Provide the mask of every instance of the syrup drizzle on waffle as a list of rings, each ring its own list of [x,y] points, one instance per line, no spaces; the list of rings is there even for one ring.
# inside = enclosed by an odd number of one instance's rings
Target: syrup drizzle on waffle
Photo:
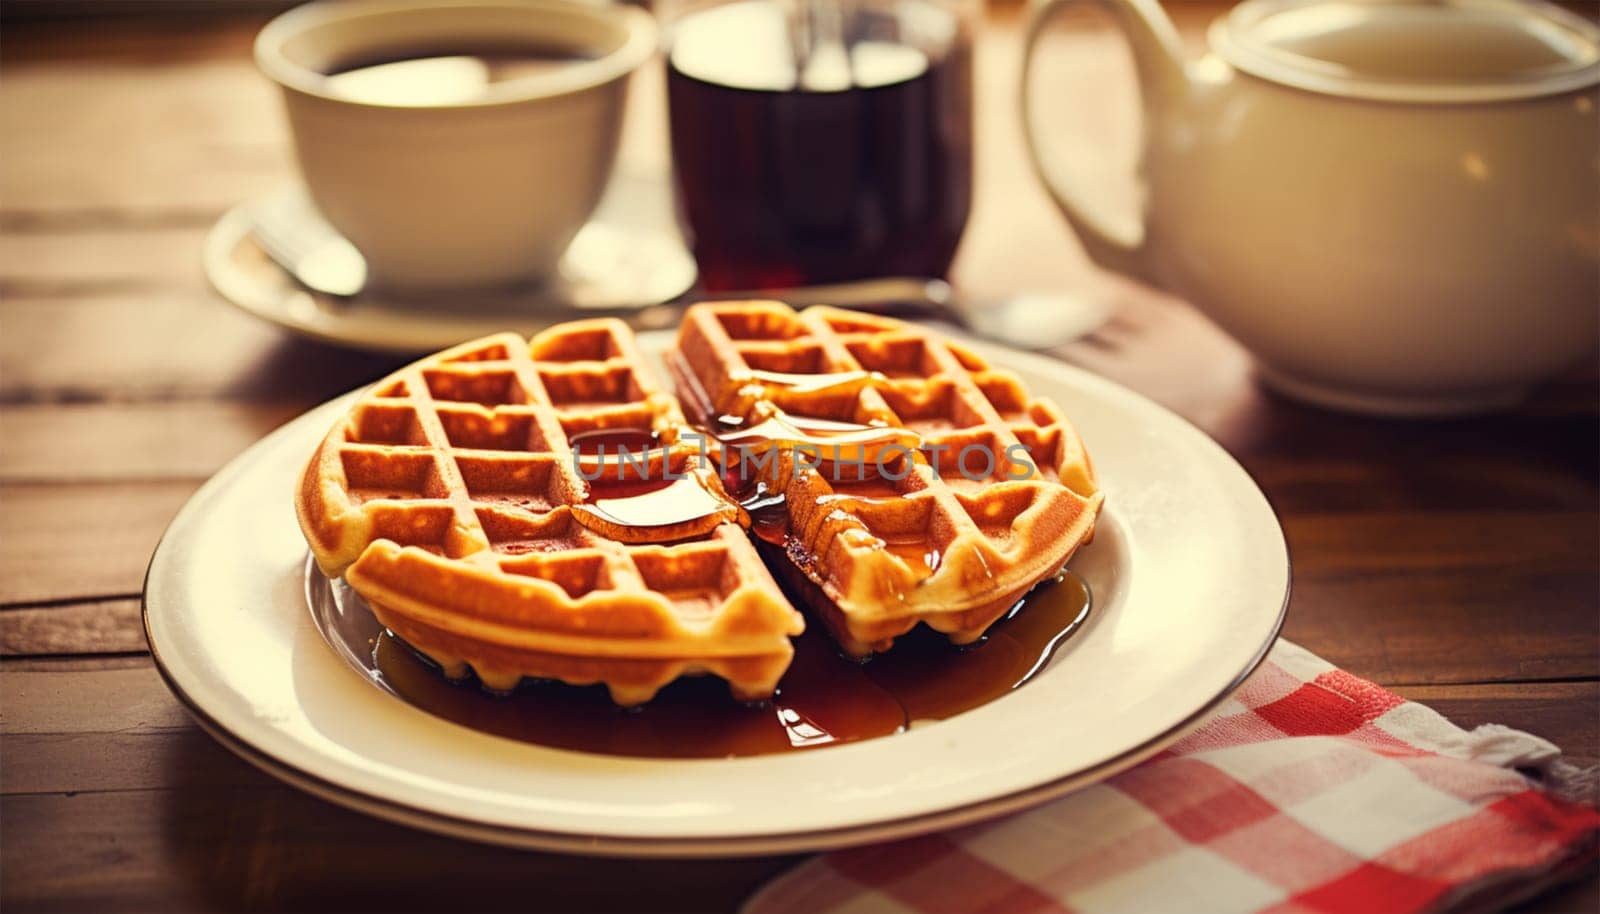
[[[904,428],[793,416],[775,408],[750,423],[731,416],[720,416],[715,428],[684,423],[670,432],[677,441],[692,433],[718,445],[705,456],[721,460],[721,488],[709,485],[703,467],[676,477],[645,478],[648,451],[660,447],[662,433],[646,429],[607,429],[575,436],[569,441],[576,459],[593,458],[598,464],[616,469],[590,481],[586,504],[573,507],[582,523],[586,517],[642,532],[634,541],[648,542],[650,530],[666,530],[713,514],[739,508],[763,511],[758,535],[781,546],[787,525],[783,495],[772,495],[768,478],[746,473],[748,455],[796,449],[816,463],[861,463],[865,468],[857,481],[867,483],[877,477],[871,469],[886,446],[898,446],[907,453],[923,444],[920,436]],[[887,541],[888,550],[927,568],[930,573],[938,568],[938,550],[914,547],[912,540]],[[876,373],[847,372],[849,383],[871,383]],[[841,499],[845,496],[823,496],[818,504]],[[756,467],[779,467],[777,462],[756,462]],[[825,389],[842,382],[829,381],[813,389]],[[629,467],[637,467],[638,479],[626,475]],[[884,487],[886,497],[899,497],[890,487]]]
[[[839,390],[853,390],[873,381],[885,379],[881,373],[863,370],[852,370],[815,374],[790,373],[760,370],[751,370],[748,378],[764,389],[780,389],[795,393],[818,393]]]

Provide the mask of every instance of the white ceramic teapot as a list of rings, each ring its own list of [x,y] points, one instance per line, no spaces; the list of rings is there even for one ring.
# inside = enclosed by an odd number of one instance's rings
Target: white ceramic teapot
[[[1595,349],[1600,323],[1600,29],[1577,15],[1535,0],[1248,0],[1211,25],[1207,57],[1185,63],[1172,24],[1154,0],[1096,0],[1112,13],[1133,48],[1144,109],[1144,148],[1139,173],[1143,212],[1119,215],[1095,210],[1052,169],[1029,124],[1029,145],[1037,169],[1095,262],[1185,295],[1254,353],[1266,382],[1291,395],[1341,408],[1398,414],[1442,414],[1503,406]],[[1041,116],[1028,88],[1038,37],[1052,12],[1074,0],[1035,0],[1023,77],[1023,121]]]

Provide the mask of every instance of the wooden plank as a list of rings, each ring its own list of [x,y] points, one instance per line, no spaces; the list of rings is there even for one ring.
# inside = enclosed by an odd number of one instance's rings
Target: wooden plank
[[[798,858],[689,861],[600,860],[473,845],[388,824],[270,783],[261,774],[251,787],[200,782],[154,791],[8,797],[0,831],[4,846],[29,851],[8,854],[0,901],[8,910],[277,910],[294,909],[370,911],[444,910],[556,912],[651,910],[733,911],[747,894]]]
[[[72,655],[139,652],[146,649],[138,599],[119,599],[61,606],[23,607],[0,611],[0,656],[22,656]]]
[[[1465,730],[1486,724],[1513,721],[1516,728],[1548,739],[1560,746],[1567,761],[1585,767],[1600,763],[1600,682],[1511,683],[1476,685],[1426,685],[1397,687],[1394,691],[1408,699],[1428,705]]]
[[[62,404],[5,407],[0,438],[0,480],[11,482],[47,482],[204,479],[256,441],[303,410],[302,403],[241,403],[221,401],[181,401],[164,403]]]
[[[149,664],[149,654],[144,651],[135,653],[56,655],[14,657],[0,656],[0,672],[37,672],[58,673],[99,672],[143,668]]]
[[[58,485],[2,485],[0,498],[6,509],[0,513],[0,541],[7,545],[0,553],[0,604],[27,604],[78,598],[87,599],[134,595],[141,591],[144,571],[158,538],[179,507],[198,486],[192,481]]]
[[[1219,441],[1244,460],[1268,458],[1307,462],[1313,467],[1325,462],[1358,462],[1375,471],[1387,471],[1389,485],[1406,488],[1431,485],[1426,468],[1457,475],[1457,484],[1493,487],[1506,482],[1497,477],[1507,463],[1519,473],[1530,473],[1541,466],[1558,480],[1586,482],[1591,488],[1600,482],[1600,454],[1581,445],[1600,434],[1600,384],[1586,371],[1573,374],[1571,390],[1560,384],[1553,391],[1558,397],[1577,391],[1588,377],[1583,399],[1536,400],[1514,410],[1452,422],[1419,420],[1401,421],[1330,413],[1266,395],[1238,398],[1231,422],[1216,423]],[[1164,333],[1164,326],[1147,324],[1149,334]],[[1478,506],[1473,500],[1461,500],[1462,506]]]
[[[165,686],[151,659],[145,656],[136,668],[71,675],[44,672],[0,672],[0,692],[5,700],[0,703],[0,732],[7,736],[129,733],[144,734],[192,728],[192,722]]]
[[[5,200],[7,227],[48,224],[55,213],[70,212],[78,225],[89,212],[106,224],[127,223],[130,209],[162,215],[162,219],[198,225],[211,221],[228,206],[280,184],[290,171],[285,124],[273,88],[255,72],[246,53],[180,66],[164,65],[153,47],[145,57],[95,61],[67,71],[51,60],[12,59],[7,54],[0,84],[0,198]],[[7,37],[22,45],[56,31],[46,26],[7,27]],[[180,43],[175,35],[167,47]]]
[[[1594,517],[1588,513],[1461,512],[1432,514],[1376,513],[1285,518],[1294,565],[1295,590],[1284,634],[1351,671],[1386,684],[1574,678],[1600,675],[1595,645],[1600,642],[1600,617],[1595,586],[1597,545]]]
[[[68,300],[17,298],[0,299],[0,321],[7,329],[0,337],[0,363],[8,366],[0,381],[0,402],[23,403],[126,401],[177,398],[200,398],[315,403],[374,380],[403,363],[403,359],[355,352],[297,338],[238,311],[202,289],[191,293],[139,292]]]
[[[90,228],[68,226],[30,231],[11,231],[0,234],[0,293],[6,297],[60,298],[89,297],[123,291],[203,288],[204,281],[199,253],[210,223],[203,227],[150,225]]]
[[[89,22],[78,20],[9,23],[0,40],[0,51],[5,67],[71,67],[110,63],[178,68],[219,60],[249,60],[254,36],[271,14],[242,9],[218,16],[211,10],[186,4],[190,12],[180,16],[135,17]]]
[[[1376,512],[1286,515],[1285,528],[1295,555],[1297,580],[1349,579],[1352,574],[1375,576],[1391,572],[1493,573],[1503,575],[1556,575],[1591,572],[1600,554],[1600,534],[1592,511],[1482,511],[1465,509],[1445,512]]]
[[[1444,460],[1419,454],[1392,457],[1380,463],[1351,456],[1244,456],[1242,462],[1281,514],[1393,511],[1403,513],[1477,511],[1530,512],[1534,511],[1581,512],[1600,502],[1600,490],[1582,464],[1563,466],[1560,458],[1531,444],[1517,452],[1497,455],[1475,454]],[[1579,433],[1591,424],[1585,418],[1505,421],[1498,426],[1509,434],[1538,434],[1553,425]]]
[[[1574,576],[1549,589],[1551,599],[1541,599],[1538,585],[1518,581],[1498,583],[1491,573],[1455,579],[1447,575],[1418,580],[1390,579],[1367,584],[1357,581],[1299,585],[1293,599],[1283,634],[1357,674],[1388,685],[1586,678],[1595,676],[1596,629],[1592,602],[1580,599],[1585,586],[1593,588],[1594,576]]]

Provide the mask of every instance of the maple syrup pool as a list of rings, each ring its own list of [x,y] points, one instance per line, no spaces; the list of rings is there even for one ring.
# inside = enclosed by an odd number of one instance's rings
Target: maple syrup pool
[[[616,708],[603,686],[576,687],[556,682],[526,681],[508,696],[485,692],[472,677],[452,683],[434,665],[383,629],[361,598],[342,581],[328,581],[308,562],[308,588],[315,623],[338,652],[379,687],[436,716],[490,734],[556,748],[635,757],[718,758],[802,751],[890,735],[908,729],[912,723],[945,719],[988,703],[1024,685],[1045,667],[1056,650],[1086,623],[1092,599],[1085,582],[1067,570],[1035,587],[975,645],[959,648],[923,625],[899,638],[892,650],[861,663],[841,656],[820,623],[809,619],[806,632],[795,640],[795,658],[771,701],[741,704],[732,698],[724,681],[714,676],[688,677],[671,683],[643,708]]]

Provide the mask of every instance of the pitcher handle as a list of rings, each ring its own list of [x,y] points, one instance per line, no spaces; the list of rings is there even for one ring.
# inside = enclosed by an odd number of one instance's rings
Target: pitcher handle
[[[1142,167],[1134,169],[1140,207],[1133,213],[1116,213],[1087,206],[1081,193],[1047,169],[1032,119],[1032,72],[1037,45],[1047,23],[1060,8],[1079,0],[1033,0],[1025,41],[1020,92],[1022,124],[1029,156],[1035,171],[1074,230],[1092,260],[1101,267],[1147,281],[1153,281],[1146,253],[1146,231],[1143,217],[1149,191]],[[1188,86],[1176,28],[1155,0],[1093,0],[1110,14],[1128,41],[1134,57],[1143,109],[1144,133],[1147,145],[1162,115],[1181,100]]]

